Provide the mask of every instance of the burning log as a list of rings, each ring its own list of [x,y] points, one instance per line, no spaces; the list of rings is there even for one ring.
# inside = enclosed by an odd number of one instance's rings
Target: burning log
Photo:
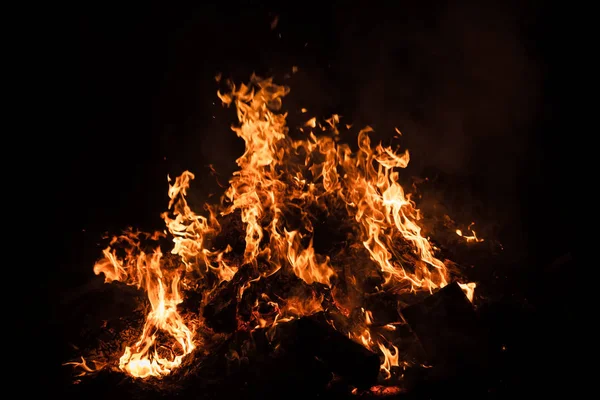
[[[222,282],[220,286],[212,293],[209,300],[205,306],[203,312],[203,316],[208,327],[219,333],[233,333],[238,327],[238,322],[237,318],[239,301],[238,296],[240,289],[250,278],[251,270],[250,266],[245,265],[241,267],[230,281]]]
[[[237,300],[235,291],[236,287],[228,282],[228,284],[221,288],[212,299],[205,307],[203,311],[203,316],[205,319],[206,324],[216,332],[221,333],[231,333],[235,331],[237,326],[236,314],[237,304]]]
[[[422,301],[401,310],[402,315],[418,339],[428,356],[430,362],[436,367],[438,372],[449,373],[456,371],[475,371],[485,366],[484,336],[473,306],[457,283],[452,283]]]
[[[352,340],[342,333],[337,331],[327,323],[322,313],[318,313],[312,316],[299,319],[296,325],[297,331],[296,346],[298,350],[306,356],[315,357],[322,361],[332,372],[346,380],[349,384],[361,389],[369,388],[376,383],[380,367],[379,356]]]
[[[328,300],[324,288],[317,283],[309,285],[289,271],[280,270],[268,277],[254,277],[252,266],[246,265],[240,268],[231,281],[225,282],[212,294],[204,309],[203,314],[207,326],[219,333],[232,333],[241,329],[254,330],[257,326],[264,327],[273,324],[276,318],[299,317],[310,314],[321,309],[321,302]],[[277,297],[270,298],[267,293],[280,293]],[[238,294],[242,293],[241,300]]]

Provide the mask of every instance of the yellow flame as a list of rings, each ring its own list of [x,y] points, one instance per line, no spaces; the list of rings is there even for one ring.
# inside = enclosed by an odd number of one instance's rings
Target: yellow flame
[[[179,268],[170,269],[162,264],[162,254],[159,248],[151,254],[147,254],[140,248],[139,235],[133,232],[128,233],[114,238],[111,245],[116,245],[125,241],[129,246],[125,258],[118,257],[116,249],[107,248],[103,252],[105,257],[95,264],[94,269],[95,274],[104,273],[106,282],[119,281],[145,289],[150,303],[150,308],[139,340],[132,346],[127,346],[123,355],[120,359],[119,367],[133,376],[143,378],[150,376],[157,376],[166,375],[181,364],[183,357],[194,350],[193,332],[185,323],[181,315],[177,312],[177,307],[183,300],[179,290],[179,285],[181,272]],[[157,348],[157,335],[159,331],[165,333],[170,338],[170,342],[164,345],[161,354]]]

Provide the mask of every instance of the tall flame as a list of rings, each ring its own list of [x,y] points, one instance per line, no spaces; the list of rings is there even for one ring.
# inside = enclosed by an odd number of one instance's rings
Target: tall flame
[[[162,261],[162,253],[158,247],[152,254],[147,254],[140,248],[139,235],[129,231],[128,234],[114,238],[110,245],[114,246],[123,242],[129,245],[125,258],[119,258],[115,249],[108,248],[103,251],[105,257],[96,263],[93,270],[97,274],[104,273],[106,282],[121,281],[144,289],[147,293],[150,305],[150,309],[147,315],[140,339],[132,346],[127,346],[119,363],[119,367],[133,376],[142,378],[169,374],[172,370],[180,365],[183,357],[191,352],[195,347],[193,340],[193,332],[186,325],[182,317],[177,310],[177,305],[183,301],[179,287],[181,273],[180,269],[169,269]],[[165,332],[171,339],[170,346],[160,354],[155,345],[157,341],[158,332]]]
[[[194,334],[196,322],[188,320],[179,313],[178,306],[182,301],[182,286],[203,291],[206,298],[220,283],[232,280],[242,267],[250,272],[237,293],[239,300],[250,286],[283,270],[293,273],[308,286],[334,287],[343,268],[346,281],[356,282],[355,266],[340,265],[333,254],[321,254],[314,248],[315,214],[327,215],[342,212],[351,228],[348,240],[361,246],[383,277],[381,286],[394,287],[395,291],[432,291],[447,285],[450,279],[448,269],[434,254],[434,249],[419,224],[421,216],[414,202],[399,183],[399,171],[409,164],[409,153],[380,145],[372,146],[369,134],[373,131],[369,126],[358,132],[358,151],[341,142],[337,114],[320,125],[314,117],[303,126],[301,138],[292,138],[286,125],[287,113],[281,113],[282,99],[290,90],[286,87],[274,84],[271,80],[252,76],[250,84],[237,86],[229,82],[230,91],[217,94],[224,104],[235,106],[239,123],[231,128],[245,143],[245,152],[236,160],[239,170],[234,173],[219,205],[206,205],[207,216],[196,214],[187,203],[186,196],[194,175],[186,170],[169,185],[169,209],[162,216],[173,245],[170,258],[165,259],[159,247],[150,252],[143,251],[143,244],[148,237],[131,231],[115,238],[93,269],[96,274],[104,273],[106,282],[119,281],[146,290],[150,306],[139,340],[126,348],[120,359],[119,368],[132,376],[141,378],[166,375],[181,364],[184,357],[192,352],[198,344]],[[267,328],[323,309],[323,297],[314,290],[310,296],[274,296],[264,293],[255,301],[266,303],[271,311],[268,317],[257,311],[253,313],[256,328]],[[398,366],[398,349],[372,337],[369,328],[371,315],[366,311],[367,324],[350,336],[374,351],[380,351],[383,356],[382,370],[389,376],[391,367]],[[243,226],[244,254],[235,254],[230,244],[218,244],[224,218],[239,218]],[[398,257],[398,241],[409,244],[412,256]],[[461,284],[471,300],[475,284]],[[316,131],[329,133],[317,136]]]

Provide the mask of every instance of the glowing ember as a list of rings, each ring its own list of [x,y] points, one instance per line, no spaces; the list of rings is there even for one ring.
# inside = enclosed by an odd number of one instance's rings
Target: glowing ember
[[[255,301],[250,322],[240,324],[239,329],[273,328],[278,324],[334,307],[343,315],[349,316],[349,308],[360,309],[360,298],[353,299],[337,286],[354,286],[360,291],[360,283],[374,276],[379,279],[376,291],[389,290],[396,294],[420,291],[431,292],[448,284],[450,280],[448,267],[435,256],[430,240],[422,235],[419,210],[399,182],[399,171],[409,164],[409,153],[380,145],[371,146],[369,126],[358,132],[358,149],[342,143],[337,114],[321,124],[314,117],[308,120],[297,137],[292,137],[286,125],[286,114],[280,112],[283,98],[290,89],[253,76],[249,85],[236,86],[230,83],[230,92],[217,94],[224,104],[235,106],[239,123],[231,129],[245,141],[245,153],[237,159],[238,171],[234,173],[220,203],[206,206],[206,215],[196,214],[185,199],[194,175],[186,171],[170,183],[168,211],[162,215],[167,228],[166,235],[173,240],[172,256],[165,257],[159,246],[148,251],[145,244],[163,234],[150,235],[129,231],[114,239],[94,267],[95,274],[104,274],[106,282],[118,281],[144,289],[150,304],[139,340],[126,347],[118,365],[119,369],[134,377],[144,378],[165,376],[180,366],[184,358],[201,345],[195,333],[202,319],[182,316],[178,310],[188,289],[204,294],[197,310],[202,310],[218,286],[237,277],[243,268],[245,272],[236,295],[241,300],[248,289],[261,280],[285,273],[295,274],[310,290],[305,292],[263,293]],[[384,379],[391,377],[391,369],[402,364],[398,348],[372,330],[373,314],[365,308],[347,336],[381,355]],[[323,254],[316,249],[315,232],[320,218],[334,218],[344,238],[345,248]],[[233,243],[222,240],[226,218],[240,221],[243,249],[235,252]],[[347,263],[349,249],[369,262]],[[475,283],[460,284],[471,301]],[[474,231],[468,237],[457,231],[464,239],[478,241]],[[389,332],[397,328],[388,323],[381,328]],[[94,371],[82,359],[84,371]],[[261,311],[260,305],[267,307],[269,312]],[[333,303],[323,300],[333,296]]]

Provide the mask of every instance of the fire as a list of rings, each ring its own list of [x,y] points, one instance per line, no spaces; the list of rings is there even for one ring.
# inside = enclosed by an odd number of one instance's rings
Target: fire
[[[463,234],[462,230],[458,229],[455,231],[458,236],[462,237],[468,242],[482,242],[485,240],[481,238],[478,238],[476,232],[471,228],[474,224],[474,222],[473,222],[468,226],[467,231],[470,231],[471,233],[470,235],[466,234],[467,235]]]
[[[389,379],[391,376],[391,368],[395,366],[395,367],[399,367],[399,355],[398,348],[392,345],[392,350],[386,348],[383,344],[379,343],[379,348],[384,355],[384,361],[381,366],[381,368],[385,374],[385,379]]]
[[[184,300],[179,290],[181,273],[180,268],[170,269],[163,260],[160,248],[155,249],[153,253],[147,254],[142,250],[138,234],[129,231],[129,234],[114,238],[110,247],[103,251],[105,258],[96,263],[93,270],[97,274],[104,273],[106,282],[119,281],[145,289],[150,303],[150,309],[147,315],[140,339],[132,346],[127,346],[119,362],[119,367],[133,376],[142,378],[169,374],[172,370],[180,365],[183,357],[191,352],[195,347],[193,340],[193,332],[185,323],[182,317],[177,310],[177,306]],[[159,353],[156,346],[158,332],[163,332],[170,336],[171,342],[164,355]],[[122,259],[118,256],[115,247],[122,243],[128,244],[126,256]]]
[[[262,293],[255,298],[250,321],[238,326],[253,329],[272,329],[276,325],[335,306],[345,315],[352,302],[334,290],[340,281],[356,286],[364,278],[361,265],[349,265],[339,260],[336,253],[321,254],[315,246],[315,232],[320,218],[335,217],[342,221],[338,228],[346,237],[346,248],[364,254],[374,268],[370,273],[381,277],[377,290],[393,289],[395,293],[423,291],[431,292],[448,284],[451,280],[448,267],[434,255],[435,250],[419,224],[421,217],[415,203],[399,183],[400,173],[410,162],[409,152],[380,144],[373,146],[369,135],[373,130],[368,126],[358,133],[357,149],[341,140],[342,134],[338,128],[340,117],[335,115],[322,124],[315,118],[310,118],[301,130],[292,134],[286,124],[287,113],[281,112],[282,98],[290,91],[287,87],[253,76],[249,84],[237,86],[229,82],[229,91],[217,93],[224,105],[235,107],[239,123],[231,128],[245,143],[245,152],[236,160],[239,170],[233,174],[219,204],[205,205],[205,213],[195,213],[185,198],[195,175],[187,170],[174,180],[169,179],[169,210],[161,215],[167,228],[164,234],[151,235],[130,231],[114,238],[94,267],[95,274],[104,274],[106,282],[119,281],[146,291],[149,307],[138,341],[126,347],[119,361],[119,369],[136,378],[163,377],[178,367],[201,344],[195,332],[202,320],[181,315],[179,308],[187,289],[204,293],[200,311],[217,288],[239,276],[244,276],[236,295],[240,302],[251,285],[279,274],[294,274],[309,290],[305,293]],[[391,368],[399,365],[399,350],[371,331],[372,313],[363,310],[363,322],[347,335],[382,356],[382,372],[389,378]],[[222,240],[226,223],[229,219],[237,221],[243,237],[243,251],[234,251],[233,243]],[[159,246],[148,249],[145,244],[162,236],[172,239],[171,253],[165,256]],[[472,301],[475,283],[460,284]],[[388,324],[383,328],[391,332],[396,327]],[[399,255],[400,245],[408,249]],[[323,300],[333,295],[333,303]]]

